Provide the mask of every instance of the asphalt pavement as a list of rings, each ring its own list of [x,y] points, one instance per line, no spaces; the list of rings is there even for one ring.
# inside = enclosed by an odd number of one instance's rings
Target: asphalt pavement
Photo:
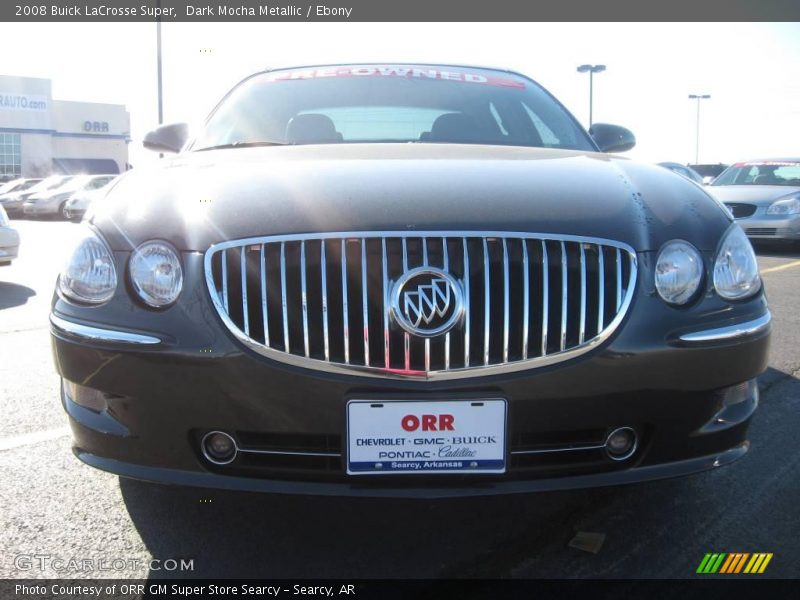
[[[800,253],[777,247],[759,247],[759,261],[775,320],[770,367],[760,380],[762,402],[750,429],[751,452],[731,466],[684,478],[596,490],[434,501],[316,498],[169,488],[122,479],[81,464],[71,453],[67,421],[58,399],[58,380],[52,364],[47,317],[56,275],[80,227],[71,223],[13,220],[22,238],[20,257],[12,266],[0,270],[0,578],[87,577],[174,577],[351,578],[506,577],[691,578],[706,552],[769,552],[775,555],[762,577],[800,577],[800,454],[797,434],[800,416]],[[577,532],[604,533],[604,541],[595,554],[568,546]],[[192,561],[191,571],[172,570],[170,559]]]

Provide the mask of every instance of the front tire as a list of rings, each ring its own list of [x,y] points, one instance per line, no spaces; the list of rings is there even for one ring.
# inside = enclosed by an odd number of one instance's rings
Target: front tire
[[[59,210],[59,214],[62,220],[65,220],[69,221],[70,217],[67,211],[66,205],[66,201],[60,205]]]

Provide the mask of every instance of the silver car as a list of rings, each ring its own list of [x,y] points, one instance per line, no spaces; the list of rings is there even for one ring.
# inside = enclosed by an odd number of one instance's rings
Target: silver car
[[[718,176],[711,185],[706,188],[714,197],[724,203],[744,230],[747,236],[754,239],[773,239],[790,240],[800,244],[800,158],[787,158],[785,159],[764,159],[735,163]]]
[[[16,230],[11,228],[9,222],[6,212],[0,204],[0,266],[6,266],[10,264],[12,260],[17,257],[19,244],[19,236]]]
[[[80,175],[69,177],[60,185],[28,197],[24,204],[24,215],[29,216],[54,216],[67,219],[66,206],[67,202],[75,193],[100,184],[105,185],[108,181],[109,175]]]
[[[90,204],[105,195],[108,190],[108,185],[118,176],[114,175],[107,175],[94,178],[87,186],[73,194],[67,202],[64,208],[64,215],[67,219],[75,222],[79,222],[85,214]]]
[[[21,178],[9,182],[0,187],[0,204],[5,210],[8,216],[17,216],[22,214],[23,210],[23,204],[28,195],[34,187],[39,185],[44,180],[37,178]]]

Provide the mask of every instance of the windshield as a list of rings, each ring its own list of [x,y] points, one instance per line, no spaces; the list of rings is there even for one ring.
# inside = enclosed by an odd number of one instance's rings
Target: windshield
[[[330,67],[262,73],[249,78],[231,92],[212,115],[192,146],[191,150],[264,144],[407,143],[462,143],[595,150],[587,135],[567,112],[538,85],[516,75],[488,70],[450,67],[365,65]]]
[[[63,176],[52,176],[42,180],[28,190],[32,194],[42,192],[54,188],[63,184],[67,177]]]
[[[736,185],[764,185],[787,186],[800,186],[800,162],[788,161],[760,161],[734,164],[722,173],[711,185],[715,186]]]

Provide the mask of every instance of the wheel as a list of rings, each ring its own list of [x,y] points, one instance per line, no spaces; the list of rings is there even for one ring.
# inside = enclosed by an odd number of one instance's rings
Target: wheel
[[[59,210],[60,216],[61,216],[63,220],[70,220],[70,217],[67,211],[66,205],[66,201],[60,205]]]

